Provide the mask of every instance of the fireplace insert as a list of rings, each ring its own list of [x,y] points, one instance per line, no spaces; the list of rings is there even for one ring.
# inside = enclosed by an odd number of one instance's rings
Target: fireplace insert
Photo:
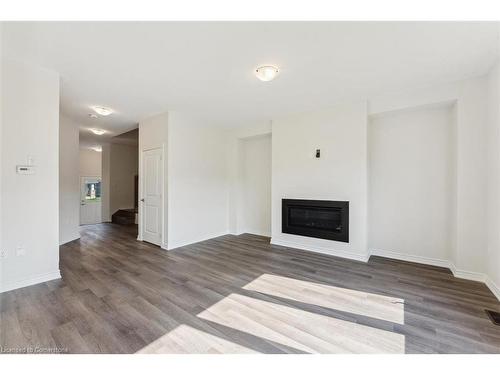
[[[344,242],[349,242],[349,201],[343,201],[308,200],[290,199],[282,199],[282,232],[285,233],[332,240]]]

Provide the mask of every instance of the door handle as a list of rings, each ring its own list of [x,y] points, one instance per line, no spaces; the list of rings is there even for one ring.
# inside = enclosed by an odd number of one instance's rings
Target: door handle
[[[144,202],[146,200],[143,198],[139,200],[142,202]]]

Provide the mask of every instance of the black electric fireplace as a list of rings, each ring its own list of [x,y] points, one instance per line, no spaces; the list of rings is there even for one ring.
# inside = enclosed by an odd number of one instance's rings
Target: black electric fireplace
[[[345,242],[349,242],[349,201],[343,201],[306,200],[290,199],[282,199],[282,232],[292,234],[338,241]]]

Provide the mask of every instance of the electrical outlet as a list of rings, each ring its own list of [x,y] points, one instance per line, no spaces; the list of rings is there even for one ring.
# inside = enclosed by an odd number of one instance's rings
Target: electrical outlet
[[[25,248],[21,246],[17,246],[16,251],[16,256],[24,256],[26,254],[26,250]]]
[[[0,249],[0,259],[4,259],[7,258],[8,252],[7,254],[7,250]]]

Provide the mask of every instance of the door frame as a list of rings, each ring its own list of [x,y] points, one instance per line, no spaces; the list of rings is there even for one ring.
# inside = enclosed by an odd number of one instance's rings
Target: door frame
[[[79,191],[80,189],[79,198],[80,206],[79,213],[79,226],[84,225],[89,225],[87,224],[82,224],[82,219],[81,221],[82,215],[82,189],[83,183],[85,179],[95,179],[100,181],[101,185],[101,198],[99,202],[101,206],[100,213],[100,221],[97,223],[101,223],[103,222],[102,217],[102,176],[92,176],[87,175],[83,176],[79,177],[80,186]]]
[[[167,239],[165,215],[165,209],[166,193],[165,189],[166,167],[166,144],[162,142],[161,146],[155,147],[145,147],[139,149],[139,171],[138,175],[139,179],[139,190],[138,194],[139,198],[138,207],[138,232],[137,241],[143,241],[144,219],[144,207],[141,199],[143,199],[144,183],[144,160],[143,156],[144,152],[155,150],[159,150],[161,153],[161,172],[162,176],[161,181],[161,208],[160,206],[161,212],[160,216],[161,220],[161,243],[160,247],[165,250],[167,250]]]

